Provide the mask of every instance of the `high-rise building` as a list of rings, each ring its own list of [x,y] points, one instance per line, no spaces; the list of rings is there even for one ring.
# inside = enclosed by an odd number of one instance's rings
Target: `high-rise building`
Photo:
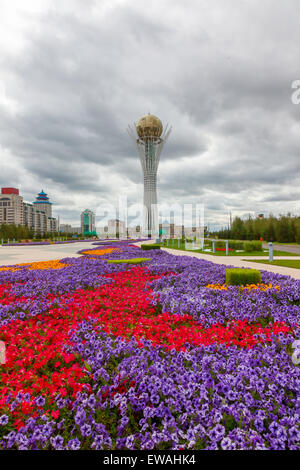
[[[7,224],[24,225],[23,214],[23,197],[19,195],[19,189],[9,187],[1,189],[0,204],[0,224],[2,223]]]
[[[58,222],[56,218],[52,217],[52,204],[47,196],[43,191],[38,195],[37,200],[33,203],[27,203],[23,201],[23,197],[19,195],[19,190],[16,188],[2,188],[0,198],[0,223],[19,225],[25,226],[39,233],[43,234],[49,232],[54,232],[58,230]]]
[[[52,203],[50,202],[48,197],[46,193],[42,190],[37,196],[35,201],[32,203],[35,205],[35,209],[39,211],[43,211],[47,216],[48,217],[52,217]]]
[[[91,233],[96,231],[95,222],[95,214],[91,210],[87,209],[81,213],[81,230],[82,234],[86,234]]]

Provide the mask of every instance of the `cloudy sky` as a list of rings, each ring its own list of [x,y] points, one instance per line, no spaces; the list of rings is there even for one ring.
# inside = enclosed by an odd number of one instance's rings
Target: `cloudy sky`
[[[148,2],[137,0],[0,0],[0,185],[19,188],[25,200],[31,202],[43,187],[53,202],[54,215],[60,215],[60,222],[79,226],[79,214],[85,207],[97,211],[104,204],[117,204],[119,195],[126,196],[131,204],[141,201],[143,193],[142,174],[136,150],[126,131],[127,126],[149,112],[159,116],[164,124],[170,123],[173,129],[161,156],[158,183],[159,202],[201,203],[205,205],[206,220],[212,226],[227,226],[230,210],[233,216],[251,213],[287,213],[300,214],[300,180],[299,173],[300,135],[300,106],[292,103],[292,82],[300,78],[300,31],[299,26],[300,4],[298,0],[187,0],[152,0]]]

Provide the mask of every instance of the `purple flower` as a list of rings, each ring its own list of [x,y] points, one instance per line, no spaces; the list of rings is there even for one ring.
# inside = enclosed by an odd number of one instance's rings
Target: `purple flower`
[[[221,444],[221,448],[224,450],[235,450],[236,448],[236,443],[229,438],[230,437],[226,437],[222,439]]]
[[[91,435],[92,429],[91,431],[91,426],[87,424],[83,424],[85,425],[81,426],[80,431],[82,436],[87,437]]]
[[[225,434],[225,429],[223,425],[217,424],[210,432],[210,437],[212,440],[213,441],[218,442],[223,438]]]
[[[8,423],[9,419],[7,415],[3,414],[5,415],[0,416],[0,426],[4,426]]]
[[[52,446],[53,446],[55,450],[63,450],[63,446],[64,440],[62,436],[58,435],[54,437],[52,437],[50,438],[50,442]]]
[[[68,449],[73,450],[79,450],[81,446],[81,442],[80,441],[78,438],[74,438],[74,439],[69,440],[67,446]]]
[[[45,401],[46,401],[44,397],[42,396],[40,396],[36,398],[35,401],[36,405],[39,407],[43,407],[45,405]]]

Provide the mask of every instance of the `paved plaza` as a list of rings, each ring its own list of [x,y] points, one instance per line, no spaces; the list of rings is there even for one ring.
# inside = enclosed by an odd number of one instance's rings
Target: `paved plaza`
[[[95,248],[95,245],[91,244],[94,242],[76,242],[72,243],[47,245],[21,246],[0,246],[0,266],[7,265],[30,262],[45,261],[57,259],[61,259],[67,257],[76,257],[80,256],[77,252],[82,249]]]

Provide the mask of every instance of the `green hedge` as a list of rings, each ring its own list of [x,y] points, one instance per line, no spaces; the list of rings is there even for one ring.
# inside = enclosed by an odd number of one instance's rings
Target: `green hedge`
[[[215,241],[215,248],[225,248],[226,244],[225,246],[225,241]]]
[[[229,248],[231,248],[234,250],[244,250],[248,252],[257,251],[263,251],[262,242],[258,241],[248,241],[244,242],[244,241],[229,240]],[[225,248],[226,246],[225,241],[217,240],[216,239],[215,246],[217,248]]]
[[[249,241],[244,243],[244,248],[246,252],[263,251],[262,242],[258,241]]]
[[[251,269],[229,268],[231,269],[226,269],[226,284],[229,285],[238,285],[238,286],[242,285],[244,286],[252,284],[259,284],[262,282],[260,270]]]
[[[111,260],[107,260],[108,263],[113,264],[120,264],[124,263],[129,264],[138,264],[146,261],[150,261],[152,259],[150,258],[136,258],[132,259],[121,259]]]
[[[234,250],[243,250],[244,248],[244,242],[241,241],[229,240],[229,248],[232,248]]]
[[[141,247],[141,249],[145,250],[160,249],[160,245],[158,244],[142,244]]]

